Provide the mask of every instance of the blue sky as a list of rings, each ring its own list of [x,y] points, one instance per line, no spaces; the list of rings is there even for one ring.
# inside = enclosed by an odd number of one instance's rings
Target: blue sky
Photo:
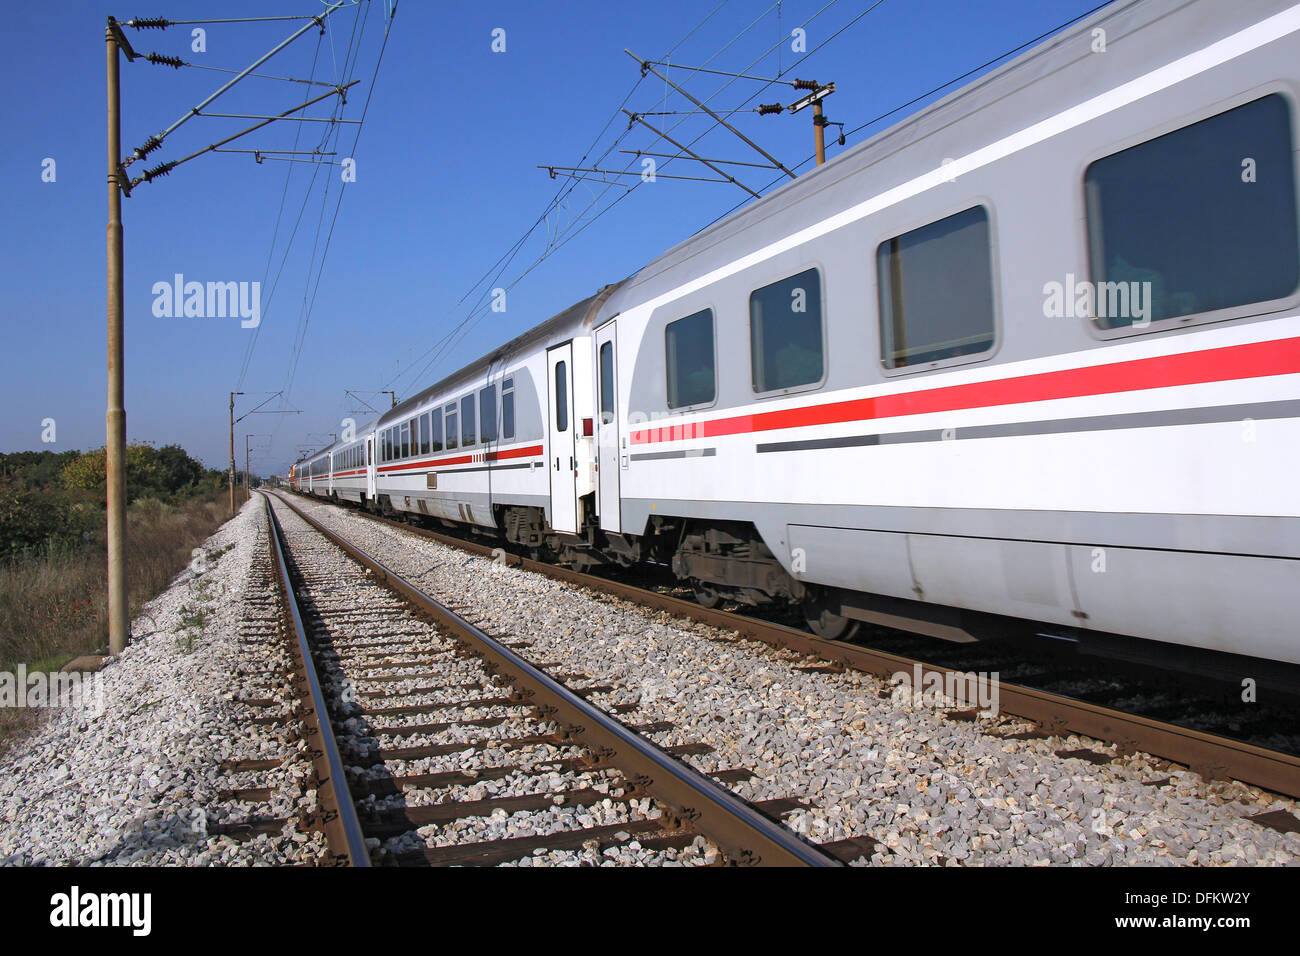
[[[640,168],[622,149],[672,150],[644,128],[628,131],[618,106],[645,113],[692,108],[622,52],[730,71],[836,81],[826,114],[849,130],[1087,11],[1096,0],[883,0],[766,0],[451,4],[401,0],[371,92],[392,0],[363,0],[331,14],[324,37],[314,28],[258,71],[331,84],[358,78],[339,117],[365,123],[340,127],[327,148],[355,161],[355,181],[343,186],[341,166],[254,160],[249,154],[206,154],[135,190],[124,200],[128,440],[180,444],[215,468],[227,461],[227,393],[242,389],[237,416],[280,389],[297,415],[251,415],[236,427],[237,458],[252,433],[254,471],[284,473],[302,445],[323,445],[345,416],[366,407],[344,393],[353,388],[374,408],[387,408],[386,388],[403,398],[645,263],[747,198],[735,185],[662,179],[631,191],[552,179],[536,165],[587,166],[613,145],[601,168]],[[0,111],[11,139],[0,158],[5,229],[0,232],[0,285],[5,293],[0,450],[91,448],[105,443],[105,17],[145,14],[180,19],[313,14],[326,9],[321,0],[168,0],[146,11],[113,3],[18,4],[7,13],[11,43],[0,67],[6,93]],[[138,52],[175,55],[197,66],[177,70],[140,61],[122,64],[123,151],[170,126],[229,77],[206,67],[242,69],[297,28],[301,21],[205,26],[204,51],[193,50],[192,26],[125,31]],[[156,316],[154,285],[179,273],[188,281],[261,283],[261,327],[244,329],[239,318]],[[789,167],[812,154],[811,117],[737,112],[732,123]],[[793,100],[791,88],[673,69],[671,78],[719,111]],[[209,107],[209,111],[271,115],[330,88],[250,77]],[[703,116],[646,117],[678,138],[706,157],[761,162],[761,157]],[[130,173],[187,155],[255,121],[206,117],[191,118]],[[229,145],[236,149],[312,149],[332,130],[327,124],[278,122]],[[493,286],[510,287],[505,313],[475,309]],[[773,171],[734,167],[760,193],[777,178]],[[712,176],[695,162],[660,165],[664,174]],[[791,49],[790,32],[805,23],[807,59]],[[57,442],[42,444],[42,420],[55,419]],[[489,270],[523,238],[500,277]],[[888,125],[877,123],[849,137],[850,146]],[[469,317],[473,323],[439,349],[444,337]],[[331,116],[331,99],[302,115]],[[491,49],[497,28],[504,29],[505,52]],[[550,209],[559,189],[572,185],[563,204]]]

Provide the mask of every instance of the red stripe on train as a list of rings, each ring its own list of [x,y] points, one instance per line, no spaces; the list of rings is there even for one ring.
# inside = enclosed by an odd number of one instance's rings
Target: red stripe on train
[[[1096,395],[1296,373],[1300,371],[1300,338],[1290,338],[1102,365],[1033,374],[1004,379],[943,387],[640,430],[630,434],[633,444],[643,444],[932,413]]]
[[[400,465],[385,466],[380,468],[379,472],[388,473],[404,471],[416,468],[425,468],[470,463],[474,461],[474,454],[438,459],[404,463]],[[490,452],[484,455],[484,461],[491,462],[516,458],[542,456],[544,449],[541,444],[527,447]]]

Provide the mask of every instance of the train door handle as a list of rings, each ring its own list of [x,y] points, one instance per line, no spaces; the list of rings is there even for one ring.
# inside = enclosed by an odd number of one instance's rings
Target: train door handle
[[[559,470],[560,466],[560,459],[557,457],[555,460],[555,470]]]

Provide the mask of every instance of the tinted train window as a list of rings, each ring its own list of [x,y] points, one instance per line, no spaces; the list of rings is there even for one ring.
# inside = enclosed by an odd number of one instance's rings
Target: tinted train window
[[[435,409],[431,414],[432,422],[431,445],[431,452],[436,453],[441,451],[443,446],[443,414],[441,409]]]
[[[496,389],[494,385],[479,390],[479,417],[481,425],[482,441],[486,443],[497,440],[497,414]]]
[[[406,458],[410,456],[410,422],[402,424],[400,431],[400,458]]]
[[[614,419],[614,378],[613,345],[611,341],[601,344],[599,351],[600,405],[601,424],[610,424]]]
[[[458,447],[458,433],[457,412],[455,404],[446,406],[446,448],[451,449]]]
[[[1292,135],[1289,104],[1275,93],[1091,163],[1085,177],[1092,281],[1097,284],[1095,311],[1099,327],[1114,329],[1289,297],[1300,280]]]
[[[414,456],[420,454],[420,448],[423,438],[421,431],[422,416],[411,419],[411,454]]]
[[[567,377],[566,363],[562,361],[556,364],[555,371],[556,406],[556,428],[560,433],[568,430],[568,410]]]
[[[672,408],[711,403],[716,396],[716,370],[714,346],[714,318],[712,310],[706,309],[668,324],[665,330],[667,399],[668,407]]]
[[[994,314],[992,270],[988,214],[984,207],[974,207],[888,240],[877,248],[882,364],[891,370],[989,351],[994,343]]]
[[[515,410],[513,382],[513,378],[505,378],[502,383],[502,434],[505,441],[512,441],[515,437]]]
[[[750,323],[753,390],[758,393],[816,383],[822,379],[824,370],[823,333],[820,274],[817,269],[812,269],[754,291],[750,297]]]
[[[461,434],[463,446],[469,446],[475,443],[476,439],[474,395],[467,395],[460,401],[461,411]]]

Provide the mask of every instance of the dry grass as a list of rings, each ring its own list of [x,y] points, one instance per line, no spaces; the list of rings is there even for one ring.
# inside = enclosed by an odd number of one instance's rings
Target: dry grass
[[[47,548],[44,553],[0,566],[0,671],[11,671],[24,662],[29,671],[56,670],[73,657],[86,653],[107,653],[106,551],[102,538],[79,548]],[[171,504],[144,498],[128,508],[127,562],[128,594],[131,616],[165,589],[171,580],[190,563],[192,552],[229,516],[224,492]],[[32,724],[32,714],[20,708],[0,708],[0,747],[4,739]]]

